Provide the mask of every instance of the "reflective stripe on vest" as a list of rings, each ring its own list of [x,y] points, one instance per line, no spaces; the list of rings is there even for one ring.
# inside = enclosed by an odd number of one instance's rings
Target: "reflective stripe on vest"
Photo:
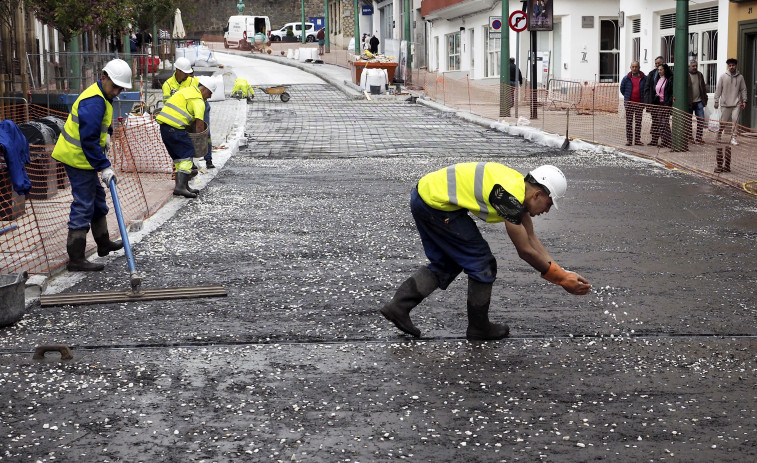
[[[188,107],[192,99],[202,99],[202,95],[200,91],[197,87],[189,87],[180,90],[167,100],[163,108],[156,118],[159,123],[163,123],[178,129],[185,129],[196,119],[190,113]]]
[[[102,120],[99,141],[100,146],[104,147],[106,142],[108,129],[111,124],[113,111],[111,103],[106,99],[96,82],[82,92],[75,102],[58,139],[52,153],[53,158],[63,163],[76,168],[88,170],[93,170],[82,149],[79,131],[80,119],[79,121],[78,110],[80,102],[88,98],[95,97],[99,97],[103,98],[105,105],[105,112]]]
[[[439,210],[450,211],[458,210],[463,208],[467,209],[480,218],[488,222],[500,222],[505,220],[495,212],[489,201],[489,197],[495,185],[499,184],[518,200],[522,203],[525,197],[525,188],[524,177],[516,171],[501,164],[481,162],[477,163],[459,163],[428,174],[421,179],[418,184],[418,193],[429,206]]]

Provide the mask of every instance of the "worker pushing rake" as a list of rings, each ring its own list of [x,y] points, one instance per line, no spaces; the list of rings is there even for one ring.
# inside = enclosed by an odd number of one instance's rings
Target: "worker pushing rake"
[[[110,142],[111,123],[113,114],[112,101],[125,89],[132,87],[132,70],[124,60],[114,59],[105,65],[101,78],[81,93],[75,102],[53,151],[52,157],[64,164],[71,186],[73,200],[68,225],[67,251],[69,256],[68,271],[100,271],[105,268],[103,264],[89,262],[85,256],[87,232],[91,229],[96,242],[98,255],[102,257],[123,248],[127,257],[130,274],[130,290],[92,293],[44,295],[39,299],[42,306],[98,303],[214,296],[226,296],[226,291],[221,286],[145,290],[141,288],[142,279],[136,269],[116,189],[117,179],[107,155]],[[122,240],[111,242],[106,217],[109,210],[104,189],[100,182],[109,186]]]

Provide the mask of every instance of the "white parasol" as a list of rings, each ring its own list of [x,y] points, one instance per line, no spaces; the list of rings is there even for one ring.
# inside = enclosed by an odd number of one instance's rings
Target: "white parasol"
[[[177,8],[175,12],[174,23],[173,29],[172,38],[182,39],[186,37],[186,33],[183,24],[181,16],[181,11]]]

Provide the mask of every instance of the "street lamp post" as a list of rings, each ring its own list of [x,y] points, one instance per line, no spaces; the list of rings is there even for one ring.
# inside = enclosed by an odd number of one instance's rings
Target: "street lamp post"
[[[688,18],[689,14],[688,1],[684,0],[677,0],[676,9],[676,22],[675,33],[674,66],[673,92],[674,100],[673,107],[678,111],[673,111],[672,124],[672,145],[674,151],[688,151],[688,139],[691,122],[688,99],[688,64],[687,60],[688,50]]]
[[[501,23],[502,23],[500,35],[500,109],[499,113],[500,117],[509,117],[512,104],[512,92],[509,86],[510,53],[509,34],[509,0],[502,0],[501,5]]]
[[[355,44],[354,51],[355,55],[360,55],[362,51],[361,44],[359,40],[360,36],[359,17],[360,13],[358,9],[359,8],[359,4],[358,0],[354,0],[353,5],[354,3],[354,22]]]
[[[405,0],[404,11],[404,33],[406,41],[406,51],[405,55],[406,63],[406,74],[404,77],[405,85],[412,81],[412,71],[411,38],[411,26],[410,17],[412,13],[411,4],[411,0]]]
[[[301,0],[301,43],[305,44],[306,42],[306,37],[305,18],[305,5],[304,0]]]
[[[328,0],[324,0],[325,2],[325,22],[324,26],[325,30],[325,44],[324,42],[325,49],[325,53],[330,53],[330,40],[329,11],[329,7]]]

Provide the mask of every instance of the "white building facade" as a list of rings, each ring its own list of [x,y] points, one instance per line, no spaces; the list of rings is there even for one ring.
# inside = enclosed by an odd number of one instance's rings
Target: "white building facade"
[[[553,0],[553,30],[549,32],[537,32],[537,82],[545,84],[548,78],[585,82],[618,82],[628,72],[631,60],[639,60],[642,70],[647,73],[657,55],[663,55],[667,63],[672,63],[676,0]],[[499,79],[500,40],[496,34],[490,34],[490,19],[501,16],[501,2],[490,0],[467,0],[425,14],[428,71],[468,74],[471,79]],[[713,0],[689,4],[689,57],[699,59],[713,92],[715,77],[725,71],[726,40],[718,40],[718,30],[727,30],[728,18],[728,0]],[[510,55],[517,58],[524,78],[530,75],[528,60],[531,34],[527,31],[518,34],[509,30]],[[523,8],[522,1],[509,1],[510,13]],[[507,27],[507,17],[502,23]]]

